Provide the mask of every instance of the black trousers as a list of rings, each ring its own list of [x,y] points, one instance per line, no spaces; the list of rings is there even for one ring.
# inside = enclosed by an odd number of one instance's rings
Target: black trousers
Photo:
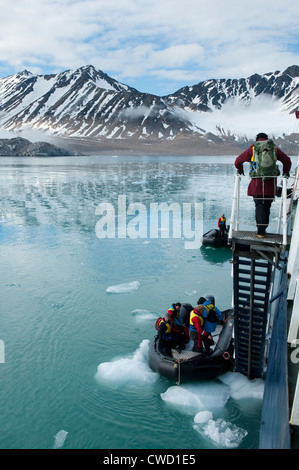
[[[205,351],[208,355],[210,352],[210,348],[214,343],[214,341],[208,338],[210,337],[206,336],[204,337],[203,338],[203,342],[205,347]]]
[[[255,216],[258,233],[258,234],[263,235],[264,235],[267,227],[268,227],[269,223],[270,212],[272,201],[273,203],[274,198],[268,197],[258,196],[254,196],[253,199],[254,199],[255,207]]]

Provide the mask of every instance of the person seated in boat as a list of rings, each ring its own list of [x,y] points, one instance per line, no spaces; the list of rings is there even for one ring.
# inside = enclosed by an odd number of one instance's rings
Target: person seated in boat
[[[164,344],[170,348],[171,348],[175,347],[175,343],[174,336],[172,332],[172,326],[171,317],[169,313],[167,312],[161,319],[158,326],[158,333],[159,341]]]
[[[205,306],[199,304],[191,311],[190,316],[190,323],[189,327],[190,337],[191,341],[193,341],[192,351],[199,352],[203,353],[203,337],[209,336],[212,341],[212,337],[205,331],[203,327],[204,325],[204,321],[203,314],[205,310]]]
[[[167,312],[162,318],[157,320],[156,325],[156,329],[158,329],[158,335],[159,341],[169,348],[172,349],[177,349],[179,352],[183,349],[185,349],[185,337],[184,332],[179,331],[173,327],[173,322],[172,322],[170,313]]]
[[[206,333],[212,337],[209,340],[207,335],[203,339],[205,347],[205,351],[208,355],[210,352],[210,347],[214,342],[211,334],[215,331],[218,322],[223,322],[223,315],[219,308],[215,307],[215,301],[213,297],[209,297],[207,298],[201,297],[198,302],[204,306],[204,310],[203,315],[204,323],[203,328]]]
[[[171,316],[173,320],[175,319],[177,320],[176,323],[182,323],[181,318],[180,320],[179,314],[181,306],[181,303],[179,302],[178,302],[171,304],[171,305],[168,310],[168,312]]]
[[[172,331],[178,335],[184,335],[183,339],[182,337],[182,342],[187,343],[189,340],[189,324],[187,327],[183,321],[183,320],[179,314],[180,313],[181,303],[177,302],[172,304],[168,310],[169,315],[170,314],[172,322]]]
[[[224,234],[225,236],[226,228],[226,218],[224,214],[222,214],[222,215],[218,220],[218,226],[220,233],[221,238]]]

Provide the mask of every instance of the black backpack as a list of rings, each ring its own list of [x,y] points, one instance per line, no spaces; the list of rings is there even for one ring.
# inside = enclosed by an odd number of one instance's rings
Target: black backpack
[[[207,310],[208,314],[206,319],[211,323],[216,323],[218,320],[218,316],[217,316],[215,308],[213,304],[208,304],[210,305],[204,305]]]

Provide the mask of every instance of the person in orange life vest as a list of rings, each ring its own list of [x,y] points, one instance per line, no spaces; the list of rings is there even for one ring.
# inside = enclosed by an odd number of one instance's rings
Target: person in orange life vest
[[[222,214],[222,215],[218,220],[218,227],[220,231],[220,236],[224,236],[223,235],[226,230],[226,218],[224,214]]]
[[[200,304],[195,307],[190,314],[190,323],[189,327],[190,333],[190,338],[193,342],[192,351],[203,352],[203,336],[210,336],[210,339],[212,339],[210,334],[203,330],[204,320],[203,315],[205,308],[204,306]]]
[[[254,178],[250,181],[247,192],[247,195],[253,197],[255,204],[255,214],[257,229],[256,235],[261,238],[265,237],[267,227],[269,223],[270,211],[271,205],[277,193],[277,177],[272,178],[264,181],[262,178]],[[244,174],[243,167],[243,163],[250,162],[253,155],[253,150],[254,144],[236,158],[235,162],[235,166],[239,174]],[[277,147],[277,160],[281,162],[283,166],[283,175],[289,176],[291,165],[291,161],[289,157]],[[267,134],[263,133],[259,133],[256,137],[256,141],[268,140]]]
[[[171,317],[172,323],[172,330],[175,335],[177,335],[177,339],[180,344],[183,342],[187,343],[189,340],[189,329],[184,323],[182,319],[179,315],[181,306],[181,302],[177,302],[172,304],[168,310],[168,314],[169,312]]]

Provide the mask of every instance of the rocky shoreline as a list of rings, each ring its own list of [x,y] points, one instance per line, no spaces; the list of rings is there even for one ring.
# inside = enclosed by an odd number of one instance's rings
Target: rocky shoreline
[[[0,156],[35,156],[41,157],[44,156],[70,156],[74,155],[74,152],[56,146],[47,142],[32,142],[26,139],[19,137],[8,139],[0,139]]]

